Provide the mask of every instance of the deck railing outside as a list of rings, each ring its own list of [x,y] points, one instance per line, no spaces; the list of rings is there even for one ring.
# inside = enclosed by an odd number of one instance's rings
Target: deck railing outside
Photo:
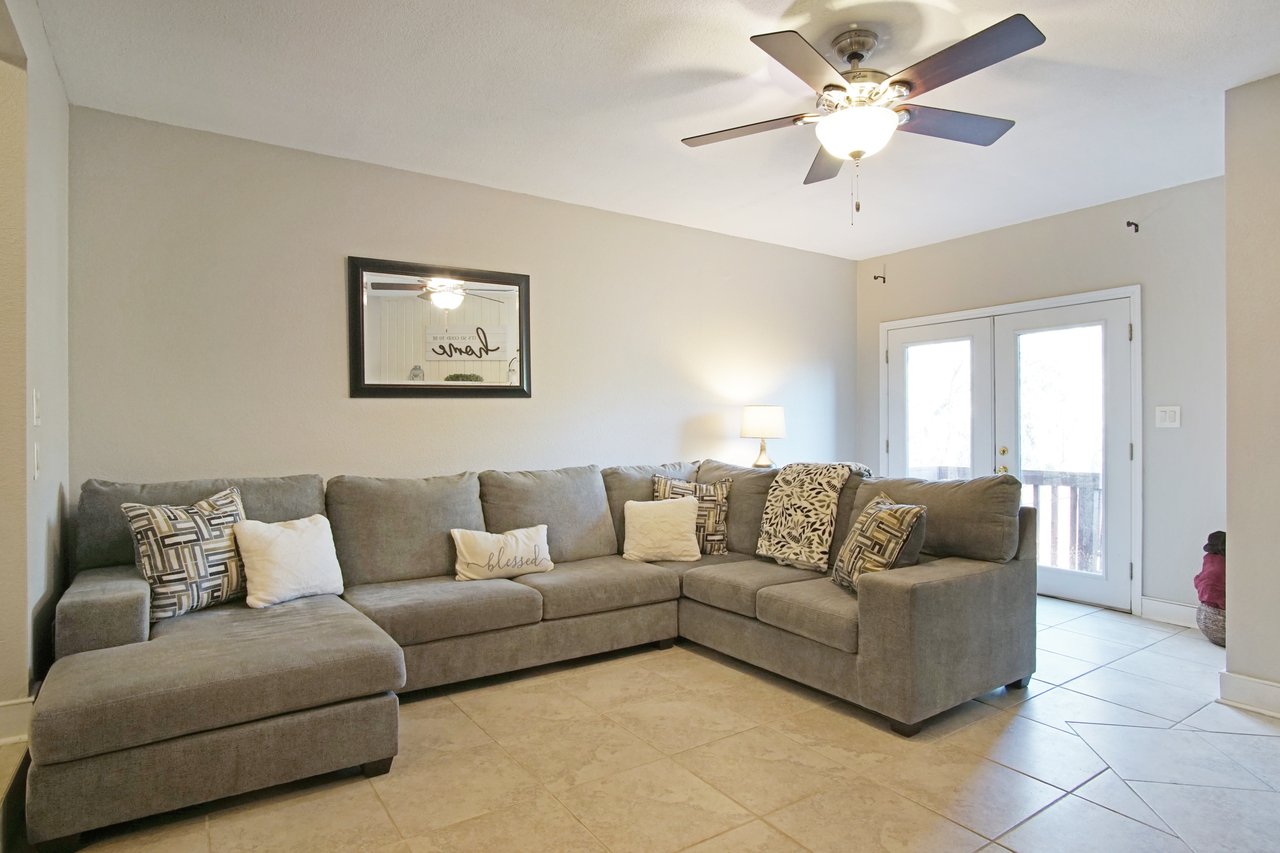
[[[1101,571],[1099,534],[1102,524],[1103,502],[1100,473],[1047,471],[1025,469],[1021,472],[1022,492],[1022,505],[1035,507],[1037,511],[1038,562],[1042,565],[1097,574]],[[954,467],[912,468],[907,476],[933,480],[969,478],[974,475],[971,469]]]

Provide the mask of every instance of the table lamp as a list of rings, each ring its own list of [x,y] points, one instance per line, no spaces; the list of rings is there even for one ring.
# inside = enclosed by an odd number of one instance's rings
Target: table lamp
[[[768,457],[766,438],[785,438],[785,423],[783,407],[772,405],[750,405],[743,408],[740,436],[746,438],[760,438],[759,454],[752,467],[761,468],[773,468],[773,461]]]

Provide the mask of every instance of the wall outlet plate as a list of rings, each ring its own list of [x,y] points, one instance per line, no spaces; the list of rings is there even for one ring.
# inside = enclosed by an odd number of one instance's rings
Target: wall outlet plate
[[[1157,406],[1155,409],[1155,424],[1156,428],[1180,428],[1180,406]]]

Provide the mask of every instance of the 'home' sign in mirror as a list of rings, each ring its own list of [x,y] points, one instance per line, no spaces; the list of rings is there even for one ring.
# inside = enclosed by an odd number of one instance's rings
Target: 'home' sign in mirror
[[[354,257],[348,257],[350,395],[354,397],[469,396],[530,397],[528,275]]]

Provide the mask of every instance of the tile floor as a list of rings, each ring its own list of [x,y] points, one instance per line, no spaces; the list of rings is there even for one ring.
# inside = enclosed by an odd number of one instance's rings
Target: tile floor
[[[307,851],[434,853],[441,851],[905,851],[1274,851],[1280,849],[1280,721],[1214,703],[1224,652],[1190,630],[1060,601],[1039,600],[1040,672],[1027,690],[994,692],[947,713],[910,741],[893,735],[880,719],[842,702],[688,643],[665,652],[649,647],[418,694],[402,701],[401,753],[390,774],[371,780],[345,772],[89,834],[93,851]]]

